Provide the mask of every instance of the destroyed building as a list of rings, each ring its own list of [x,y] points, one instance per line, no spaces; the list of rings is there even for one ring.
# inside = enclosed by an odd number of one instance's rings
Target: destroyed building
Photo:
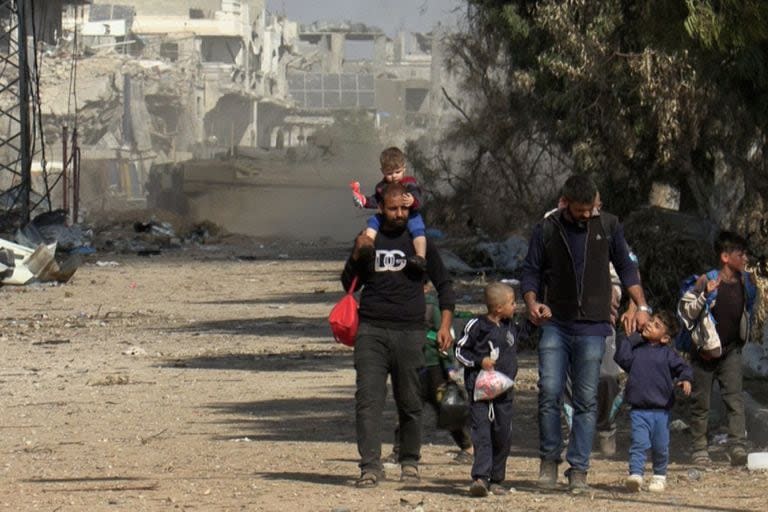
[[[352,23],[317,23],[300,27],[298,47],[300,58],[290,61],[287,76],[290,94],[295,102],[295,108],[307,114],[349,109],[362,109],[372,113],[377,128],[398,135],[398,139],[413,138],[427,128],[430,106],[429,97],[432,77],[431,54],[432,40],[430,36],[400,32],[393,41],[378,28]],[[283,138],[295,131],[286,126]]]
[[[47,11],[46,36],[39,40],[41,113],[47,147],[46,168],[54,173],[62,167],[64,130],[76,131],[82,166],[80,192],[86,209],[103,209],[119,203],[142,205],[146,197],[145,186],[151,166],[236,154],[240,147],[267,150],[312,144],[319,129],[332,125],[338,112],[363,112],[388,140],[398,144],[427,132],[432,116],[435,91],[431,35],[402,33],[391,39],[378,28],[349,22],[302,25],[267,11],[262,0],[56,0]],[[60,12],[62,17],[50,16],[50,12]]]
[[[210,157],[218,153],[230,152],[237,146],[258,146],[265,135],[259,133],[259,115],[269,117],[272,108],[284,109],[288,104],[284,67],[285,57],[292,48],[290,23],[269,17],[264,10],[262,1],[204,0],[158,2],[135,0],[116,4],[100,0],[93,0],[92,5],[66,12],[64,27],[79,35],[79,46],[71,51],[88,53],[78,60],[78,113],[83,149],[83,194],[108,201],[113,194],[142,202],[147,174],[152,164]],[[60,59],[58,64],[67,66],[66,59]],[[69,102],[59,101],[57,106],[62,107]],[[61,117],[64,112],[50,112]]]

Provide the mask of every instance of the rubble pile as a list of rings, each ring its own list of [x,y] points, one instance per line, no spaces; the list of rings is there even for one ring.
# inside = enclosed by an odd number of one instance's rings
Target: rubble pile
[[[93,224],[93,247],[99,252],[105,252],[151,256],[170,249],[179,249],[186,245],[205,245],[218,243],[225,233],[221,228],[210,222],[192,223],[180,216],[163,210],[135,210],[105,214]]]
[[[90,232],[77,225],[67,226],[67,216],[63,209],[39,214],[31,222],[19,229],[13,234],[4,229],[0,238],[0,282],[5,285],[25,285],[37,282],[67,282],[74,274],[82,262],[82,255],[92,252],[90,245]]]

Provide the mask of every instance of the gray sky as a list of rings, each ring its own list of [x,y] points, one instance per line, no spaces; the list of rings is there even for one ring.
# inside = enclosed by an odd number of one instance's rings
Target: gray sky
[[[455,24],[456,14],[452,12],[455,7],[464,5],[463,0],[266,0],[267,10],[275,14],[284,14],[290,19],[303,23],[311,23],[315,21],[343,21],[362,22],[368,25],[378,26],[391,36],[401,29],[413,32],[429,32],[436,21],[440,21],[444,24]]]

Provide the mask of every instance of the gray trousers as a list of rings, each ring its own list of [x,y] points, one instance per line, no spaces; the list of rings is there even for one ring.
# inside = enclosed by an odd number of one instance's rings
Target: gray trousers
[[[717,380],[721,391],[722,399],[726,409],[729,441],[732,447],[744,447],[746,443],[745,426],[745,409],[742,391],[743,387],[742,362],[742,347],[730,349],[722,358],[709,361],[705,361],[696,356],[692,358],[691,365],[693,370],[694,380],[692,388],[691,425],[694,452],[707,451],[707,431],[713,382]]]
[[[398,414],[399,429],[400,463],[404,465],[417,465],[420,458],[422,401],[419,371],[424,367],[423,345],[425,341],[424,329],[402,330],[380,328],[361,322],[357,335],[354,352],[354,361],[356,372],[356,425],[358,450],[361,458],[360,467],[362,471],[381,472],[382,417],[387,391],[387,376],[391,375],[393,392]]]

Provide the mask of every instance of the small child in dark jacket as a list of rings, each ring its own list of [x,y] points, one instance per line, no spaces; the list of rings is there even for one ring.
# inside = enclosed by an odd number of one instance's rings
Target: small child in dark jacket
[[[625,393],[625,402],[631,405],[631,441],[629,467],[629,474],[624,483],[629,491],[638,492],[643,484],[643,476],[647,449],[652,449],[653,476],[647,489],[652,492],[663,492],[666,487],[666,475],[669,456],[669,431],[670,411],[674,403],[676,386],[680,386],[686,396],[690,394],[693,371],[669,345],[680,329],[676,318],[668,312],[662,311],[653,316],[644,326],[642,332],[619,338],[614,359],[629,375]]]
[[[473,318],[466,324],[462,337],[457,341],[456,358],[465,368],[465,385],[468,392],[470,403],[471,437],[474,450],[474,461],[471,471],[472,482],[469,493],[476,497],[485,497],[490,493],[496,495],[505,495],[509,491],[501,485],[505,478],[507,458],[510,450],[513,395],[512,388],[490,401],[475,401],[473,397],[475,381],[481,369],[499,371],[514,380],[517,373],[517,344],[518,330],[511,320],[516,307],[514,290],[504,283],[491,283],[485,289],[485,300],[488,314]]]

